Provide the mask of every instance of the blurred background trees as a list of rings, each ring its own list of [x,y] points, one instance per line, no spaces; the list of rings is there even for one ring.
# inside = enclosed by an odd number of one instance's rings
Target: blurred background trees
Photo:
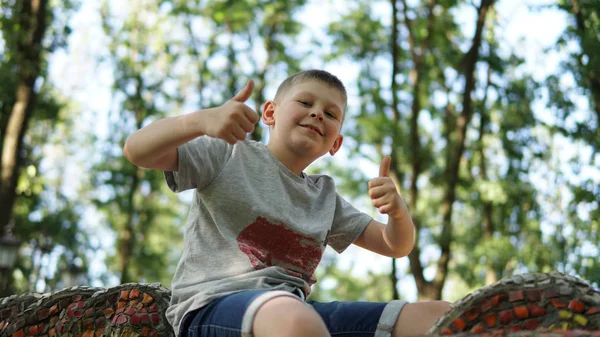
[[[328,251],[318,272],[320,279],[312,294],[316,299],[385,300],[395,298],[456,300],[471,290],[515,273],[560,270],[599,284],[600,150],[600,57],[593,52],[600,50],[600,4],[590,0],[511,1],[507,0],[339,1],[204,1],[200,0],[68,1],[59,6],[47,0],[0,0],[0,177],[0,236],[20,242],[16,264],[2,270],[2,294],[30,291],[48,291],[80,282],[103,287],[126,282],[162,282],[167,288],[182,246],[182,229],[191,195],[170,193],[160,173],[137,168],[123,158],[121,149],[128,134],[157,119],[223,103],[252,78],[257,85],[249,105],[260,113],[262,102],[273,97],[278,82],[300,69],[323,68],[339,76],[348,86],[349,102],[343,151],[332,160],[323,158],[312,168],[329,172],[337,181],[341,193],[364,211],[377,216],[366,198],[366,182],[373,177],[383,155],[392,154],[391,175],[401,188],[418,230],[417,246],[407,259],[365,260],[365,253],[353,248],[339,257]],[[560,28],[549,42],[531,40],[551,28]],[[265,141],[269,133],[259,125],[250,138]],[[541,26],[512,29],[516,22],[544,22]]]

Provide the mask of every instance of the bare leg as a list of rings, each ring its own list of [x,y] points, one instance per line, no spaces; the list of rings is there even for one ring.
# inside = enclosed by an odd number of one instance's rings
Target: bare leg
[[[445,314],[450,308],[451,303],[443,301],[427,301],[429,302],[411,303],[405,304],[394,326],[392,333],[394,337],[407,337],[422,336],[432,327],[436,320]]]
[[[314,309],[297,299],[289,297],[276,297],[263,304],[257,312],[253,325],[254,337],[304,337],[308,336],[321,337],[328,337],[330,336],[326,327],[321,318]]]

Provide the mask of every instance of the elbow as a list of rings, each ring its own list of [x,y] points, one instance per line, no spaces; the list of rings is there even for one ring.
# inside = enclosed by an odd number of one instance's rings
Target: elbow
[[[414,247],[415,244],[414,235],[413,238],[404,243],[399,245],[396,247],[389,247],[392,248],[392,253],[390,257],[397,258],[401,258],[409,255],[412,251]]]
[[[123,148],[123,154],[125,158],[133,164],[136,165],[138,165],[137,161],[131,153],[129,147],[130,147],[129,142],[129,140],[127,140],[124,145]]]
[[[401,258],[409,255],[412,251],[414,247],[415,243],[415,234],[413,231],[412,235],[407,235],[402,238],[398,241],[392,242],[387,238],[385,231],[383,231],[383,238],[388,248],[388,251],[386,255],[393,258]]]
[[[413,229],[412,235],[407,235],[405,242],[394,249],[395,254],[397,254],[396,258],[399,258],[407,256],[411,253],[415,245],[415,236],[416,234]]]
[[[126,141],[125,146],[124,144],[122,151],[123,149],[123,154],[126,159],[130,160],[127,143]]]
[[[412,251],[413,247],[411,246],[409,247],[405,247],[399,248],[394,250],[390,257],[395,258],[402,258],[408,256]]]

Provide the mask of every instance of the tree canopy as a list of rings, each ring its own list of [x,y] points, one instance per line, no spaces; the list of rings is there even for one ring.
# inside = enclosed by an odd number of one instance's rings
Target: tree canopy
[[[328,252],[318,272],[323,282],[315,285],[314,298],[386,300],[408,296],[420,299],[457,299],[466,292],[515,273],[560,270],[600,284],[600,174],[598,167],[600,144],[600,49],[600,2],[588,0],[556,0],[549,5],[521,4],[516,8],[528,18],[559,18],[561,33],[549,44],[527,40],[526,32],[511,32],[511,2],[490,0],[358,1],[347,2],[275,1],[252,0],[234,1],[141,0],[125,3],[63,1],[60,6],[48,0],[28,1],[0,0],[0,234],[14,234],[21,242],[18,263],[6,277],[11,287],[2,293],[52,290],[66,285],[61,275],[74,266],[86,272],[85,282],[95,285],[159,281],[168,287],[182,248],[182,235],[190,194],[175,195],[167,187],[161,172],[138,168],[123,158],[122,147],[129,134],[158,119],[222,104],[252,78],[256,84],[249,106],[260,114],[263,102],[272,98],[279,82],[301,69],[323,68],[343,78],[350,94],[342,153],[318,162],[309,169],[334,176],[340,193],[365,212],[378,216],[367,200],[367,184],[385,154],[392,157],[390,174],[401,191],[417,228],[417,245],[407,259],[395,261],[362,277],[336,265],[336,257]],[[249,138],[259,141],[268,140],[268,130],[259,124]],[[398,286],[407,279],[414,280],[414,295]]]

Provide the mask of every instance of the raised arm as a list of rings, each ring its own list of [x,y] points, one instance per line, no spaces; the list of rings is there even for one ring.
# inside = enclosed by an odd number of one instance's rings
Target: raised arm
[[[178,171],[178,157],[177,148],[182,145],[198,137],[205,135],[222,139],[233,145],[239,140],[244,140],[247,133],[252,132],[259,119],[258,114],[243,103],[250,97],[254,84],[250,80],[245,87],[234,97],[221,106],[214,108],[200,110],[181,116],[165,118],[154,122],[130,135],[125,144],[123,150],[124,156],[134,164],[141,167],[166,171]]]
[[[385,156],[381,164],[379,177],[371,180],[369,183],[369,195],[371,198],[374,206],[379,209],[380,214],[388,214],[388,223],[385,225],[375,220],[371,221],[361,235],[354,243],[359,246],[385,256],[394,257],[402,257],[407,255],[413,250],[415,239],[415,230],[413,222],[406,205],[392,180],[388,175],[391,159],[389,156]]]

